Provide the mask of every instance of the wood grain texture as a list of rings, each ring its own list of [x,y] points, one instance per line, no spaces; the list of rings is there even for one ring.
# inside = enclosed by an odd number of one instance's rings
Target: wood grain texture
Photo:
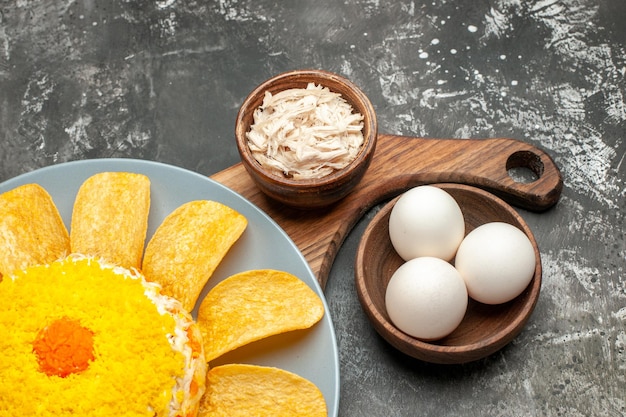
[[[297,70],[280,74],[266,81],[255,88],[244,101],[239,110],[235,125],[235,135],[237,147],[244,167],[264,193],[273,199],[287,205],[298,208],[323,208],[335,203],[350,193],[361,180],[368,168],[375,151],[378,127],[375,111],[368,97],[355,85],[347,79],[331,72],[320,70]],[[254,122],[254,114],[262,105],[267,93],[277,94],[290,89],[305,89],[310,83],[323,86],[340,95],[351,107],[353,111],[363,116],[362,124],[363,144],[355,158],[350,164],[342,169],[320,178],[291,179],[269,172],[259,163],[250,148],[248,135]]]
[[[490,306],[470,299],[467,310],[462,321],[454,331],[442,339],[434,341],[421,341],[397,329],[393,324],[387,312],[385,298],[388,283],[395,272],[405,261],[396,253],[389,237],[389,219],[395,200],[388,203],[376,214],[368,225],[361,239],[355,258],[355,287],[362,307],[377,332],[392,345],[408,355],[424,361],[447,364],[471,362],[487,356],[497,351],[514,339],[524,327],[534,309],[539,297],[542,278],[542,269],[540,253],[532,231],[516,211],[500,199],[483,190],[461,184],[435,184],[449,193],[458,203],[463,213],[466,235],[479,226],[491,222],[504,222],[515,226],[527,235],[533,247],[535,258],[535,267],[532,280],[524,291],[510,302]]]
[[[240,163],[214,174],[211,178],[236,191],[264,211],[280,225],[300,249],[323,289],[333,262],[339,248],[354,225],[371,207],[416,185],[435,183],[457,183],[476,186],[497,195],[512,205],[535,211],[543,211],[553,206],[559,200],[563,185],[561,174],[551,157],[541,150],[527,143],[512,139],[426,139],[380,134],[374,157],[366,174],[351,194],[330,207],[314,210],[301,210],[287,207],[268,198],[260,191]],[[539,179],[531,183],[516,182],[508,175],[508,169],[521,166],[533,170]]]

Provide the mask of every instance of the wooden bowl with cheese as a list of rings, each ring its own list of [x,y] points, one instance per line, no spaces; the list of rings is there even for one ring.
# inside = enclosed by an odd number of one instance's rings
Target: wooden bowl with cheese
[[[336,74],[321,70],[295,70],[277,75],[259,85],[245,99],[237,115],[235,133],[237,145],[244,167],[262,192],[272,199],[289,206],[304,209],[316,209],[334,204],[347,195],[359,182],[368,168],[375,149],[377,137],[377,120],[372,104],[364,93],[352,82]]]

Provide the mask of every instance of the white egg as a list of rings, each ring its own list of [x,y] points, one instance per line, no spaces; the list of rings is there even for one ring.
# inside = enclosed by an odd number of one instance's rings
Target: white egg
[[[405,261],[422,256],[432,256],[448,261],[453,258],[457,249],[465,234],[465,226],[462,212],[458,204],[450,194],[436,186],[419,186],[406,191],[396,202],[390,214],[389,223],[389,235],[393,246],[396,251]]]
[[[507,302],[521,294],[531,281],[534,274],[536,261],[533,245],[525,233],[513,225],[500,222],[493,222],[479,226],[467,235],[460,245],[456,255],[455,266],[465,281],[469,296],[475,300],[487,304],[499,304]]]
[[[466,312],[468,301],[467,291],[463,279],[453,266],[442,259],[431,257],[420,257],[408,261],[395,271],[390,280],[386,289],[385,300],[387,312],[392,322],[397,328],[411,336],[424,340],[435,340],[443,338],[454,331],[461,322]]]

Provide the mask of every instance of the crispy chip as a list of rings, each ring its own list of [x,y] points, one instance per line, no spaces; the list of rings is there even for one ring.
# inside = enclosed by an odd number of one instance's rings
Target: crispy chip
[[[68,232],[54,203],[47,191],[37,184],[25,184],[0,195],[0,278],[17,270],[33,265],[50,263],[69,254],[70,248]]]
[[[324,306],[319,296],[297,277],[286,272],[266,269],[248,271],[233,275],[217,285],[210,291],[201,303],[198,312],[198,324],[201,330],[204,343],[206,360],[210,361],[233,349],[270,336],[294,330],[309,328],[319,321],[324,313]]]
[[[70,232],[71,252],[99,257],[107,261],[128,268],[140,268],[146,235],[150,202],[150,181],[148,177],[141,174],[122,172],[103,172],[90,177],[82,184],[77,194],[73,209]]]
[[[183,204],[166,217],[147,245],[142,268],[147,279],[161,284],[164,293],[180,300],[185,308],[191,311],[194,307],[202,289],[224,257],[246,228],[247,222],[245,217],[229,207],[213,201],[199,200]]]
[[[230,364],[216,367],[210,370],[207,375],[207,390],[201,401],[198,417],[247,417],[251,416],[260,417],[295,417],[299,416],[314,417],[327,416],[327,407],[323,396],[319,389],[311,382],[306,379],[287,371],[270,367],[238,364]]]

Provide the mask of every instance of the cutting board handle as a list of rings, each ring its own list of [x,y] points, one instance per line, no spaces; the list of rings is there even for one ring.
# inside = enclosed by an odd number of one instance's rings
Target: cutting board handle
[[[551,157],[545,152],[530,144],[518,140],[505,138],[489,139],[430,139],[380,134],[372,162],[365,175],[354,191],[341,201],[330,207],[313,211],[293,209],[272,201],[260,192],[240,163],[210,177],[242,195],[263,210],[280,225],[300,249],[323,288],[338,250],[347,235],[359,219],[373,206],[397,195],[412,187],[423,184],[452,182],[475,186],[489,191],[515,206],[538,212],[546,210],[556,204],[560,197],[563,185],[561,173]],[[508,172],[515,167],[531,170],[536,178],[533,182],[517,182]]]
[[[380,135],[374,160],[362,185],[370,193],[381,194],[385,197],[419,184],[447,182],[468,184],[487,190],[499,196],[512,205],[533,211],[543,211],[553,206],[559,200],[563,185],[561,175],[555,163],[547,153],[530,144],[518,140],[505,138],[491,139],[428,139],[386,135]],[[517,182],[508,172],[517,168],[528,169],[537,178],[531,182]]]

